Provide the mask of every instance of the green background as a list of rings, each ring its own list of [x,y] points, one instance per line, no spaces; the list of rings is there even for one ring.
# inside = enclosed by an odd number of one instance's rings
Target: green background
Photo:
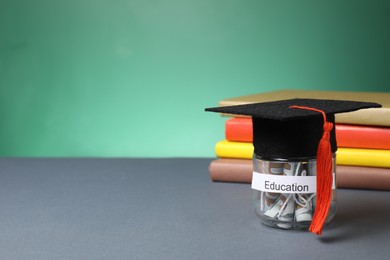
[[[145,0],[33,0],[0,0],[0,156],[82,156],[159,157],[214,157],[214,143],[223,138],[224,119],[215,114],[202,112],[205,107],[214,106],[223,98],[282,89],[352,90],[367,91],[390,91],[390,6],[389,1],[310,1],[184,0],[149,1]]]

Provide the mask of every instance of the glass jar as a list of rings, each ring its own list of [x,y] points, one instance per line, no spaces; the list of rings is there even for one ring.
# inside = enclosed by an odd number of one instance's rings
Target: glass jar
[[[276,159],[266,160],[254,154],[253,159],[253,172],[252,188],[255,189],[254,196],[255,210],[262,223],[271,227],[283,229],[306,229],[310,226],[316,205],[316,158],[280,159]],[[332,164],[333,180],[332,197],[329,212],[325,223],[330,222],[335,215],[336,210],[335,163],[335,154],[332,154]]]

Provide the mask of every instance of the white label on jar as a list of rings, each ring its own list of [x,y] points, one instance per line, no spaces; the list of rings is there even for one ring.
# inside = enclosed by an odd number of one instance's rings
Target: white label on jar
[[[253,172],[252,183],[252,189],[256,189],[256,190],[275,193],[316,193],[316,176],[288,176],[284,175],[264,174],[256,172]],[[335,174],[333,173],[332,189],[335,189]]]

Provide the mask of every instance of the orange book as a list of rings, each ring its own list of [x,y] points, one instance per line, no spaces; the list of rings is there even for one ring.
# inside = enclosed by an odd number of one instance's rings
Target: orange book
[[[390,149],[390,127],[369,126],[363,125],[356,125],[336,124],[336,136],[338,147],[358,148],[379,149]],[[225,126],[225,131],[226,139],[230,141],[247,142],[252,142],[253,137],[252,128],[252,122],[251,118],[232,118],[227,120]]]
[[[236,117],[230,119],[226,121],[225,126],[225,135],[226,139],[230,141],[247,142],[252,142],[253,136],[252,123],[252,119],[250,118],[244,118]]]
[[[336,133],[337,143],[339,147],[361,148],[384,149],[390,149],[390,127],[380,127],[357,125],[352,125],[336,124]]]

